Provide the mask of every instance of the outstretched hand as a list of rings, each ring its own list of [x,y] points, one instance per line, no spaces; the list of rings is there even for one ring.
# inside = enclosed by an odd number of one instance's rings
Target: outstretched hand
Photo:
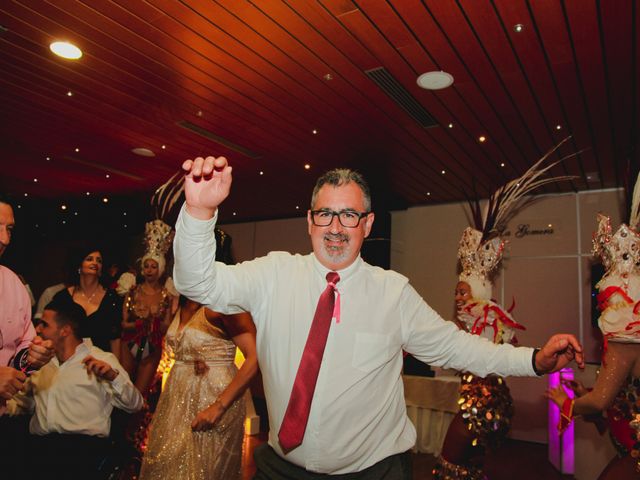
[[[194,160],[190,159],[181,164],[185,174],[185,192],[187,209],[190,214],[198,219],[207,220],[213,217],[218,207],[228,197],[232,181],[232,168],[225,157],[215,157],[209,156],[205,158],[199,156]]]
[[[569,398],[563,387],[559,384],[557,387],[549,389],[545,391],[544,396],[558,405],[558,407],[562,407],[563,404],[566,399]]]
[[[537,371],[543,373],[551,373],[561,369],[574,360],[582,370],[584,367],[584,359],[582,346],[574,336],[570,334],[556,334],[551,337],[544,346],[536,354],[535,362]]]
[[[585,395],[590,391],[579,380],[561,379],[560,382],[564,387],[571,389],[574,393],[576,397],[580,397]]]

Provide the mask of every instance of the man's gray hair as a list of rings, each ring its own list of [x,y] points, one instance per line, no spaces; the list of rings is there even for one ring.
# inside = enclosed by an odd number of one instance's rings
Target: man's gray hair
[[[371,211],[371,198],[369,186],[363,176],[358,172],[350,169],[342,168],[337,168],[327,172],[318,179],[314,188],[311,199],[311,208],[314,208],[319,190],[326,184],[336,187],[344,185],[353,182],[357,184],[363,192],[364,198],[364,207],[367,212]]]

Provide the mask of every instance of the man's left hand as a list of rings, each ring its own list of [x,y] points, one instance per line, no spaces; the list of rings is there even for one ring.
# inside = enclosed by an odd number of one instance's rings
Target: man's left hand
[[[574,360],[582,370],[584,367],[584,357],[582,347],[574,335],[568,334],[556,334],[551,337],[544,346],[537,353],[535,359],[536,370],[541,373],[551,373],[560,370]]]
[[[96,375],[96,377],[104,379],[110,381],[112,381],[118,376],[119,372],[111,367],[107,362],[101,361],[89,355],[90,356],[85,357],[82,362],[85,366],[89,375],[92,373]]]
[[[28,351],[27,362],[30,367],[34,369],[39,369],[50,361],[54,354],[53,344],[51,340],[44,340],[39,336],[35,336],[33,339]]]

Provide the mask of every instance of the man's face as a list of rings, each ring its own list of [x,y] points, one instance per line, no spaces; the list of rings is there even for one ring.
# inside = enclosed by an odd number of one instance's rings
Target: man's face
[[[44,309],[41,319],[36,328],[37,334],[44,340],[51,340],[55,349],[63,342],[64,335],[62,331],[63,329],[58,324],[55,319],[56,315],[56,311]]]
[[[10,205],[0,202],[0,255],[1,257],[10,242],[15,222],[12,208]]]
[[[357,227],[349,228],[342,226],[337,216],[333,217],[330,225],[322,227],[314,225],[312,220],[311,211],[308,211],[308,229],[312,244],[314,253],[322,265],[331,270],[341,270],[352,264],[358,256],[364,239],[369,235],[374,219],[373,212],[361,219]],[[354,181],[337,187],[325,183],[318,192],[313,210],[350,211],[361,213],[365,212],[364,195],[359,186]]]

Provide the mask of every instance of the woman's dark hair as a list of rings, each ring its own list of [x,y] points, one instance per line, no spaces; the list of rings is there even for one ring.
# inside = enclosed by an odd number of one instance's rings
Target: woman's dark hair
[[[67,263],[67,283],[70,285],[79,285],[80,272],[80,268],[85,258],[91,253],[96,251],[100,253],[103,261],[102,263],[103,267],[100,275],[98,279],[99,283],[104,286],[105,284],[104,280],[105,280],[106,269],[105,264],[104,249],[97,245],[92,243],[88,243],[77,247],[70,251]]]
[[[13,208],[13,204],[12,201],[9,196],[8,196],[4,193],[0,191],[0,203],[3,203],[8,205]]]

